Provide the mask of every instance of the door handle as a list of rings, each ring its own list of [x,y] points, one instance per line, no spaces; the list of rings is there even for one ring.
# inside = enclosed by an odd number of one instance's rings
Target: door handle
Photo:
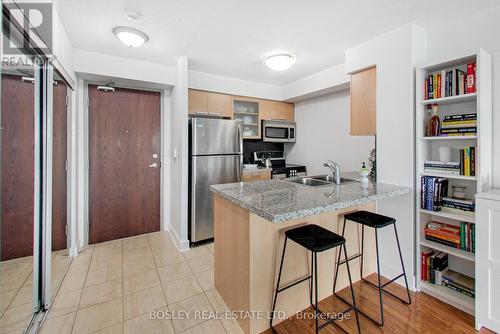
[[[154,162],[151,164],[147,166],[153,168],[158,168],[159,166],[159,164],[155,162]]]

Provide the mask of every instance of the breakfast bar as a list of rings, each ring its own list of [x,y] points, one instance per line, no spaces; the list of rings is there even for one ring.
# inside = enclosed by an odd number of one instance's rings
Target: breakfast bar
[[[408,194],[409,189],[401,186],[372,182],[360,182],[354,179],[340,184],[328,183],[314,186],[282,180],[263,181],[225,184],[210,186],[213,193],[215,253],[214,265],[215,287],[229,308],[239,316],[237,320],[245,333],[260,333],[269,328],[268,314],[272,308],[272,301],[276,284],[285,231],[303,224],[313,223],[340,234],[340,228],[344,214],[358,210],[376,211],[376,200]],[[301,247],[291,241],[287,247],[280,287],[309,275],[310,255]],[[274,321],[277,323],[309,307],[309,283],[305,281],[280,294],[276,307],[280,318]],[[318,294],[320,300],[332,295],[332,284],[335,264],[338,255],[337,250],[332,249],[318,254]],[[375,263],[374,240],[372,233],[368,230],[365,237],[363,271],[365,275],[375,272]],[[359,237],[360,229],[354,224],[347,224],[345,236],[348,256],[358,253],[360,249]],[[341,290],[349,284],[345,266],[341,266],[336,289]],[[354,281],[359,280],[359,263],[357,258],[351,262],[351,273]]]

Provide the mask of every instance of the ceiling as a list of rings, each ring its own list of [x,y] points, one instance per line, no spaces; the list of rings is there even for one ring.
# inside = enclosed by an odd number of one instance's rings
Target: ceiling
[[[447,20],[456,20],[499,4],[497,0],[343,0],[251,0],[84,0],[62,0],[58,2],[61,18],[75,48],[169,65],[175,64],[177,57],[183,55],[189,57],[189,69],[263,83],[281,85],[344,62],[344,51],[349,48],[405,23],[413,21],[429,30]],[[112,28],[120,25],[130,26],[144,31],[151,39],[140,48],[127,48],[112,34]],[[282,72],[271,71],[262,64],[264,57],[279,51],[291,52],[297,56],[297,64],[289,70]],[[140,22],[129,21],[123,14],[127,9],[139,12],[142,17]]]

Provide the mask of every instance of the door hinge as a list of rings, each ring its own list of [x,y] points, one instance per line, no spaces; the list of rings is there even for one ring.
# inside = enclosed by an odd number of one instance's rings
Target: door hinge
[[[68,233],[68,225],[65,225],[65,234],[67,237]]]
[[[65,160],[65,170],[67,173],[68,169],[68,160]]]
[[[65,102],[66,108],[68,105],[69,101],[69,97],[70,96],[66,95]]]

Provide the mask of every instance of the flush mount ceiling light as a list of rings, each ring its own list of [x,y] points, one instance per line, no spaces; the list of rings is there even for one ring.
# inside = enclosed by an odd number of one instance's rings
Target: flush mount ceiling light
[[[148,36],[144,33],[136,29],[128,27],[117,27],[113,29],[113,33],[119,38],[121,42],[130,47],[138,47],[148,41]]]
[[[295,64],[296,60],[294,56],[290,54],[282,53],[283,54],[279,54],[273,55],[265,59],[264,64],[271,69],[277,71],[283,71],[287,69],[288,69]]]

